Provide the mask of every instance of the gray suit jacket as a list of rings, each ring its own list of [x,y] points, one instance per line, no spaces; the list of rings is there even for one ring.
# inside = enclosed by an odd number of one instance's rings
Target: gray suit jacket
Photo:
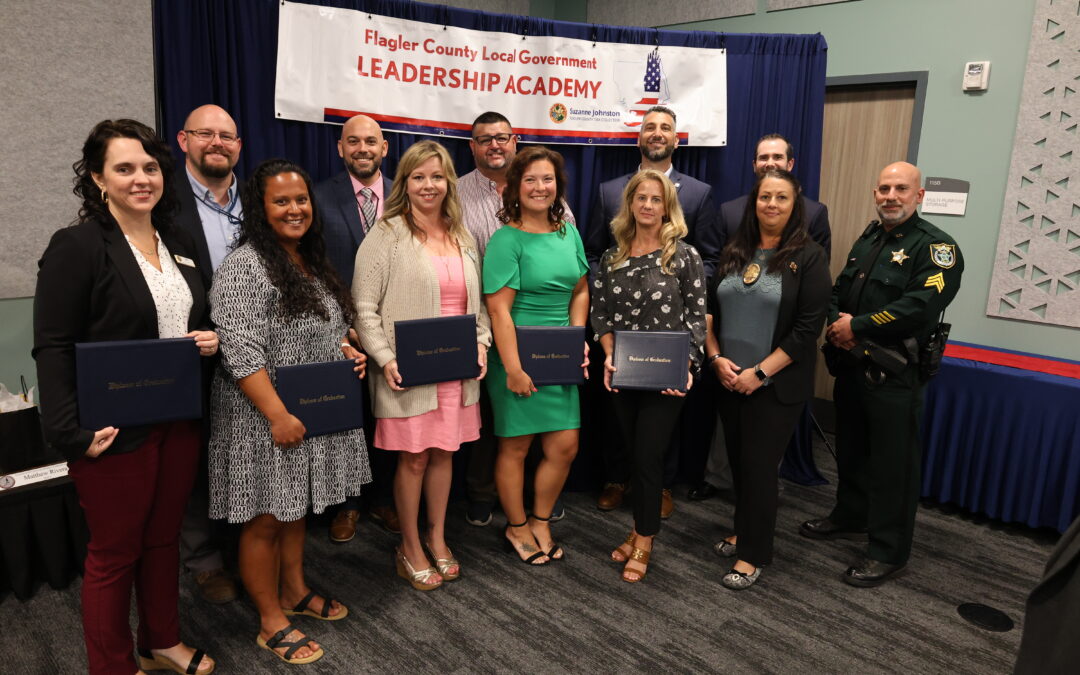
[[[351,180],[346,170],[314,186],[315,202],[323,224],[323,234],[328,258],[347,287],[351,286],[357,249],[364,238],[364,233]],[[384,199],[390,196],[392,182],[384,173],[382,177]]]

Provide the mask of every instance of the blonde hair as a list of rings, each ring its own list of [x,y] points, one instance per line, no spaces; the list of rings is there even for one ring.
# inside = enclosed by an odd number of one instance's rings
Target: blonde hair
[[[629,258],[632,241],[636,235],[637,225],[632,212],[632,204],[635,192],[642,183],[648,180],[656,180],[662,188],[665,213],[659,236],[661,243],[661,269],[663,273],[674,274],[673,259],[678,241],[687,235],[688,231],[675,186],[665,174],[653,169],[641,170],[631,177],[623,193],[619,211],[611,223],[612,234],[616,244],[616,251],[609,264],[616,265]]]
[[[458,199],[457,176],[450,155],[442,145],[432,140],[423,140],[411,145],[400,158],[395,175],[390,194],[385,203],[383,215],[379,222],[382,227],[390,227],[389,221],[396,217],[402,217],[413,236],[422,241],[427,238],[425,232],[417,226],[411,214],[411,208],[407,193],[408,176],[418,167],[433,157],[437,157],[440,161],[447,183],[447,191],[441,207],[441,215],[449,223],[449,235],[459,247],[468,243],[471,239],[464,225],[461,207]]]

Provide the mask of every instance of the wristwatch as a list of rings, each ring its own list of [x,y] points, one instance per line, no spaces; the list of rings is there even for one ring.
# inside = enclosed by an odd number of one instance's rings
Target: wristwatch
[[[765,382],[768,380],[768,376],[760,367],[760,363],[754,367],[754,374],[760,381]]]

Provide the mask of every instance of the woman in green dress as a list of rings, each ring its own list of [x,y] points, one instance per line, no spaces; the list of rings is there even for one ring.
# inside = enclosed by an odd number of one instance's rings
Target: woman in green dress
[[[580,414],[577,386],[536,386],[519,361],[515,326],[585,326],[588,316],[587,264],[582,242],[576,228],[563,221],[565,180],[562,155],[538,145],[518,153],[509,167],[499,219],[505,224],[491,238],[484,257],[483,284],[497,350],[490,360],[488,383],[499,447],[495,476],[500,501],[508,522],[504,537],[524,563],[536,565],[563,558],[564,553],[551,536],[548,521],[578,449]],[[524,462],[535,435],[539,434],[544,456],[536,470],[532,516],[527,518],[524,503]],[[583,369],[587,367],[587,345],[583,345]]]

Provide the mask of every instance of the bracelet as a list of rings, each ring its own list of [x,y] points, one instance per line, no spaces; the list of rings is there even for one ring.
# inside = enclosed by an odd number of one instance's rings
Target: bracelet
[[[722,357],[722,354],[718,353],[707,358],[706,363],[706,364],[710,364],[714,361]]]
[[[342,348],[349,347],[353,346],[348,342],[342,342],[340,346]]]

